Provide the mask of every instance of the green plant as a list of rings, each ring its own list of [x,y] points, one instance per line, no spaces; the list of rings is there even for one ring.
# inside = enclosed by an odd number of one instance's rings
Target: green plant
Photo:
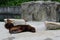
[[[35,0],[0,0],[0,6],[17,6],[24,2],[33,1],[37,1]]]

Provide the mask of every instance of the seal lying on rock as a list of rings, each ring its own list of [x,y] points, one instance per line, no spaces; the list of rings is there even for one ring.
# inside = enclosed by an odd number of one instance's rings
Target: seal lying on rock
[[[33,32],[34,33],[35,32],[35,28],[30,26],[31,25],[16,25],[15,27],[11,20],[7,19],[7,23],[5,24],[5,28],[9,30],[9,33],[13,34],[16,33],[27,32]]]

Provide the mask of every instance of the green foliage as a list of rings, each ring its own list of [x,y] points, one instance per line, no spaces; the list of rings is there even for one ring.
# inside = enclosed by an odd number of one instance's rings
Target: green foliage
[[[35,0],[0,0],[0,6],[17,6],[24,2],[33,1],[37,1]]]
[[[60,0],[52,0],[50,1],[55,1],[60,2]]]
[[[33,1],[38,1],[36,0],[0,0],[0,6],[17,6],[24,2]],[[50,1],[55,1],[60,2],[60,0],[52,0]],[[46,1],[48,0],[43,0]]]

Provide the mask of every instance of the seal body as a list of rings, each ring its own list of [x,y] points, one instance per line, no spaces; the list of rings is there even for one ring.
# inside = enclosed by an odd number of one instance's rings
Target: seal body
[[[29,25],[18,25],[14,26],[14,24],[10,21],[12,20],[7,20],[7,23],[5,24],[5,28],[9,30],[9,33],[13,34],[17,33],[26,32],[33,32],[34,33],[35,32],[35,28]]]

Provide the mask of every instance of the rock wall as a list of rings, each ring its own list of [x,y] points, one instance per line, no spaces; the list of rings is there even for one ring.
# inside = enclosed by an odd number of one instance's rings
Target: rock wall
[[[32,20],[37,21],[47,21],[45,20],[50,21],[56,21],[56,18],[57,14],[56,16],[57,3],[55,2],[51,2],[47,1],[43,2],[45,1],[34,1],[32,2],[26,2],[21,4],[21,8],[22,18],[26,19],[24,20],[34,21]]]

